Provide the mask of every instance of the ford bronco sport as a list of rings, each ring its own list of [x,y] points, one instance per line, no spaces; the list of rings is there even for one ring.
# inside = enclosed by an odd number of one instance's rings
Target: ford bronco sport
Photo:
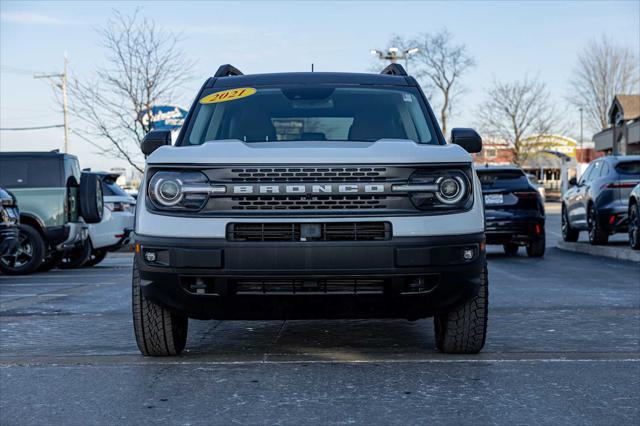
[[[321,73],[293,73],[245,75],[230,65],[224,65],[201,88],[173,147],[168,131],[151,131],[140,145],[148,159],[136,211],[135,235],[136,247],[133,274],[133,320],[138,347],[145,356],[177,355],[185,346],[189,318],[208,319],[329,318],[404,318],[412,320],[434,316],[437,349],[447,353],[477,353],[483,348],[486,332],[488,291],[482,194],[469,152],[479,152],[483,141],[472,129],[453,129],[452,144],[447,144],[418,82],[394,63],[379,74]]]

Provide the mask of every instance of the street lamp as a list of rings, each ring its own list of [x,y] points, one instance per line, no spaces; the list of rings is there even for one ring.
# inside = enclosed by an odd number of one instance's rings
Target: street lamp
[[[583,146],[583,107],[581,106],[579,107],[580,117],[580,148],[584,147]]]
[[[372,55],[377,56],[381,60],[385,61],[388,60],[392,63],[396,63],[398,59],[399,60],[405,60],[405,68],[408,73],[408,58],[419,51],[419,48],[415,47],[403,50],[400,53],[400,49],[396,47],[390,47],[386,53],[377,49],[373,49],[370,51]]]

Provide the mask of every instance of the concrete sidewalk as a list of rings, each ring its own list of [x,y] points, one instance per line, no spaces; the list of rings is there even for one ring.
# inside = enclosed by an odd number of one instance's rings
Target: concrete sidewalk
[[[613,245],[594,246],[587,242],[565,242],[560,239],[557,243],[557,248],[568,251],[598,256],[613,258],[621,260],[626,260],[640,263],[640,251],[631,249],[628,245],[617,244]]]

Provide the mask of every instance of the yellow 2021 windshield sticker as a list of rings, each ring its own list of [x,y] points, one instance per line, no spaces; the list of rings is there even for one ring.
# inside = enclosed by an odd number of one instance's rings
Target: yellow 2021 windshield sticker
[[[207,104],[225,102],[239,99],[247,97],[255,94],[257,90],[254,88],[250,88],[247,87],[243,88],[239,88],[231,89],[210,94],[200,99],[200,104]]]

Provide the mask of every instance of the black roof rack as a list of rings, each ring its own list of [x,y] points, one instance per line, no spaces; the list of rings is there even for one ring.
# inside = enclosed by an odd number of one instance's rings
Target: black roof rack
[[[391,63],[386,67],[382,70],[380,74],[392,75],[407,76],[407,72],[406,71],[402,66],[402,65],[395,63]]]
[[[215,78],[219,77],[236,76],[243,75],[243,73],[239,70],[233,66],[229,64],[224,64],[219,67],[214,76]]]

